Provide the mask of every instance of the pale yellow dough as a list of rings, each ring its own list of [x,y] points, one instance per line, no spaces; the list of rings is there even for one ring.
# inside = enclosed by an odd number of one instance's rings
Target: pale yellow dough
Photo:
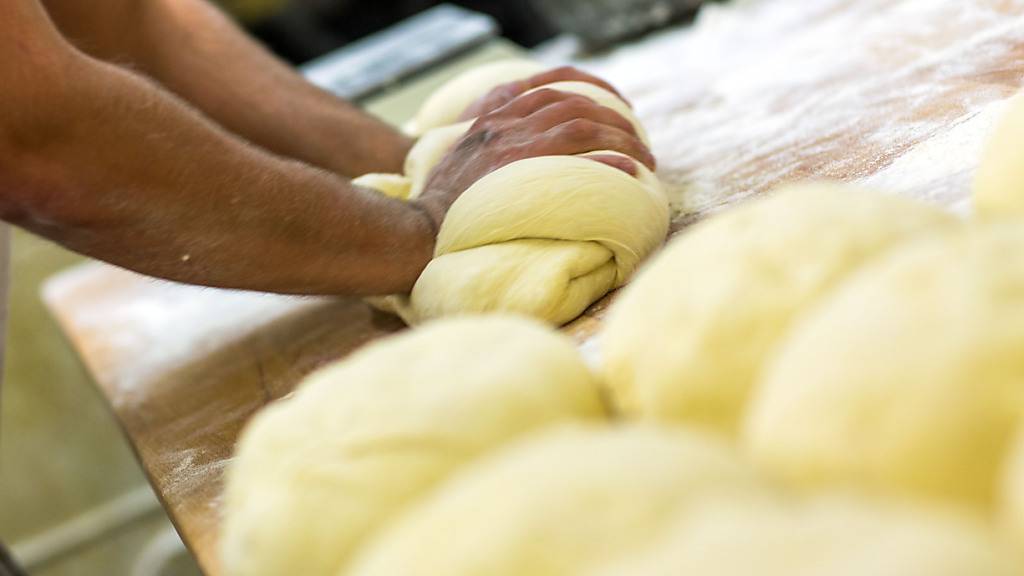
[[[853,270],[885,249],[924,232],[954,225],[954,218],[931,206],[905,199],[831,184],[817,183],[791,186],[701,223],[676,238],[633,282],[614,305],[601,336],[604,373],[618,407],[628,414],[663,420],[692,422],[732,434],[745,407],[751,386],[794,318]]]
[[[975,228],[912,242],[860,271],[795,327],[758,384],[746,421],[744,440],[755,461],[774,475],[805,486],[839,484],[915,498],[946,500],[987,508],[993,503],[999,471],[1024,403],[1024,228],[1010,224]]]
[[[456,469],[509,440],[557,422],[605,419],[597,384],[569,340],[527,320],[493,317],[444,321],[371,345],[341,362],[312,375],[291,399],[278,402],[261,412],[244,432],[228,474],[222,552],[225,573],[232,576],[334,575],[346,565],[355,551],[398,513]]]
[[[644,256],[658,247],[667,232],[668,212],[655,177],[643,168],[638,179],[613,168],[582,157],[541,157],[519,161],[491,173],[477,182],[452,205],[438,236],[434,257],[414,287],[410,301],[419,320],[454,314],[505,311],[518,312],[561,324],[577,316],[593,301],[627,281]]]
[[[641,260],[663,242],[669,227],[669,205],[657,177],[637,162],[637,178],[583,156],[552,156],[515,161],[479,179],[456,201],[442,224],[434,259],[417,282],[411,294],[372,300],[375,305],[396,312],[412,324],[448,315],[502,311],[532,316],[556,324],[568,322],[601,296],[625,283]],[[354,182],[409,201],[420,196],[434,167],[469,128],[473,121],[454,123],[464,107],[495,85],[538,71],[535,64],[513,61],[490,65],[459,78],[440,89],[425,105],[415,124],[426,129],[406,158],[403,175],[365,175]],[[540,88],[580,94],[623,115],[646,143],[648,136],[630,108],[617,95],[585,82],[556,82]]]
[[[726,446],[713,439],[679,429],[650,427],[568,427],[558,428],[523,441],[464,470],[405,515],[367,549],[350,572],[351,576],[555,576],[578,574],[644,546],[672,520],[703,499],[745,497],[764,490],[755,476]]]
[[[539,63],[527,60],[503,60],[475,67],[460,74],[445,83],[426,100],[414,117],[405,127],[406,132],[414,136],[420,136],[432,129],[456,123],[463,111],[498,85],[531,77],[544,71],[545,67]]]
[[[1024,425],[1018,430],[1010,450],[1003,464],[1003,469],[1001,477],[1001,500],[999,514],[1001,524],[1007,528],[1024,557]]]
[[[762,502],[714,502],[687,516],[645,552],[611,567],[594,571],[589,576],[1018,576],[1022,569],[1004,544],[979,520],[951,512],[845,497],[819,497],[805,503]]]
[[[986,148],[976,176],[974,197],[976,213],[983,217],[1016,216],[1024,216],[1024,93],[1013,98],[1009,101],[1006,115],[1001,121]]]

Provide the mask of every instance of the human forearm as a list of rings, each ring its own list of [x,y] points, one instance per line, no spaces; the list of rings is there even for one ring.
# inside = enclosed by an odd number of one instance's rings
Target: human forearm
[[[373,171],[399,171],[410,141],[386,124],[312,85],[246,35],[206,0],[109,0],[97,5],[68,0],[48,0],[51,11],[61,28],[70,29],[81,48],[102,59],[128,64],[144,72],[231,131],[275,153],[302,160],[349,177]]]
[[[433,250],[431,225],[416,208],[350,187],[344,179],[251,147],[211,123],[179,101],[141,78],[82,56],[60,73],[67,89],[36,105],[47,110],[46,129],[28,123],[17,129],[31,138],[14,138],[21,144],[0,158],[0,188],[21,191],[20,210],[8,210],[8,217],[20,225],[84,253],[148,274],[206,285],[293,293],[354,294],[388,293],[409,290]]]

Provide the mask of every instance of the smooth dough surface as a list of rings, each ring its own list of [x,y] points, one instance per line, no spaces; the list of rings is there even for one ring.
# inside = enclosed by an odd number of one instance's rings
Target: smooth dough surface
[[[679,429],[648,426],[612,427],[565,426],[531,437],[466,469],[414,508],[368,548],[350,573],[354,576],[391,576],[402,574],[421,576],[558,576],[579,573],[644,545],[672,520],[700,499],[752,494],[764,490],[756,477],[725,445],[709,437]]]
[[[763,365],[796,316],[855,268],[884,250],[922,232],[953,225],[956,219],[933,207],[902,198],[822,183],[791,186],[701,223],[674,239],[638,276],[615,303],[601,335],[604,374],[618,407],[628,414],[663,420],[694,422],[728,433],[734,432],[747,401],[749,392]]]
[[[658,178],[638,162],[636,177],[587,158],[589,154],[615,152],[596,151],[578,156],[551,156],[515,161],[479,179],[457,200],[442,223],[434,259],[420,277],[411,294],[372,300],[375,305],[399,314],[410,324],[444,316],[501,311],[521,313],[559,325],[573,319],[606,293],[624,284],[642,259],[664,241],[669,225],[669,205]],[[416,120],[420,126],[431,125],[406,156],[403,175],[365,175],[355,183],[377,189],[388,195],[410,200],[420,196],[433,169],[470,127],[473,121],[454,123],[464,107],[484,93],[483,84],[497,85],[535,68],[515,62],[491,65],[477,75],[472,71],[440,89],[424,106],[425,119]],[[539,87],[582,95],[625,116],[646,143],[646,132],[627,104],[612,92],[585,82],[559,82]],[[474,78],[473,99],[449,96],[467,86],[466,78]]]
[[[1024,216],[1024,93],[1011,99],[1008,104],[1007,113],[1001,121],[986,148],[976,176],[974,197],[976,213],[983,217],[1014,216]]]
[[[517,161],[481,178],[454,203],[440,229],[433,259],[421,275],[411,294],[411,304],[420,320],[453,314],[503,311],[518,312],[561,324],[579,315],[590,303],[627,281],[642,259],[663,241],[668,229],[668,209],[655,177],[640,165],[638,178],[583,157],[549,156]]]
[[[458,75],[444,84],[427,99],[410,122],[405,127],[406,132],[414,136],[421,136],[432,129],[456,123],[465,109],[498,85],[528,78],[542,72],[546,69],[542,64],[528,60],[502,60],[475,67]]]
[[[446,320],[370,345],[346,360],[313,374],[291,399],[277,402],[260,413],[244,433],[228,475],[222,556],[226,573],[233,576],[332,575],[342,569],[359,546],[418,496],[422,495],[458,467],[520,435],[560,421],[603,420],[606,416],[597,384],[569,340],[532,322],[496,316],[485,319]]]
[[[1000,522],[1008,530],[1017,546],[1024,552],[1024,424],[1018,431],[1003,464],[1002,476],[1000,480],[1001,498],[999,514]]]
[[[797,325],[758,385],[745,426],[744,439],[755,461],[773,474],[801,485],[841,484],[866,490],[991,507],[997,476],[1024,402],[1024,227],[1007,225],[974,228],[913,242],[860,271]]]
[[[592,572],[588,576],[993,576],[1013,576],[1022,573],[1008,549],[979,520],[951,512],[844,497],[819,497],[807,502],[716,502],[690,514],[643,553],[610,567]]]

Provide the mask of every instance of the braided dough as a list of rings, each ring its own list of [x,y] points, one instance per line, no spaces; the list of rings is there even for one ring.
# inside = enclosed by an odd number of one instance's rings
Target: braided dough
[[[637,162],[637,178],[583,156],[549,156],[516,161],[482,177],[456,200],[441,226],[434,256],[409,296],[394,296],[374,301],[377,305],[398,313],[411,324],[446,315],[500,311],[523,313],[558,325],[571,320],[604,294],[626,283],[640,262],[666,238],[669,220],[668,203],[657,177]],[[471,125],[471,121],[452,124],[467,105],[496,85],[537,71],[537,65],[506,61],[453,80],[426,103],[414,123],[415,130],[427,129],[405,159],[404,176],[369,174],[353,182],[408,201],[420,195],[432,170]],[[580,94],[625,116],[634,126],[644,143],[647,135],[629,107],[613,93],[585,82],[556,82],[543,88]]]

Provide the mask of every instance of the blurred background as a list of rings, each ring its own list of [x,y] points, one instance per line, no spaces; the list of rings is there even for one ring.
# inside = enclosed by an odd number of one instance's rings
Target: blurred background
[[[276,52],[293,63],[300,64],[442,3],[429,0],[223,0],[221,4],[247,24],[252,32]],[[534,8],[539,0],[464,0],[451,3],[468,9],[489,15],[497,21],[505,38],[525,48],[531,48],[556,35],[555,27]]]
[[[83,259],[15,229],[12,244],[12,283],[7,359],[0,418],[0,539],[8,544],[33,576],[196,576],[198,572],[156,500],[106,404],[38,297],[45,279]],[[459,71],[481,62],[526,53],[551,61],[606,48],[664,26],[688,20],[698,2],[691,0],[462,0],[442,6],[431,0],[218,0],[221,6],[280,56],[303,68],[312,80],[397,124],[407,119],[426,94]]]

